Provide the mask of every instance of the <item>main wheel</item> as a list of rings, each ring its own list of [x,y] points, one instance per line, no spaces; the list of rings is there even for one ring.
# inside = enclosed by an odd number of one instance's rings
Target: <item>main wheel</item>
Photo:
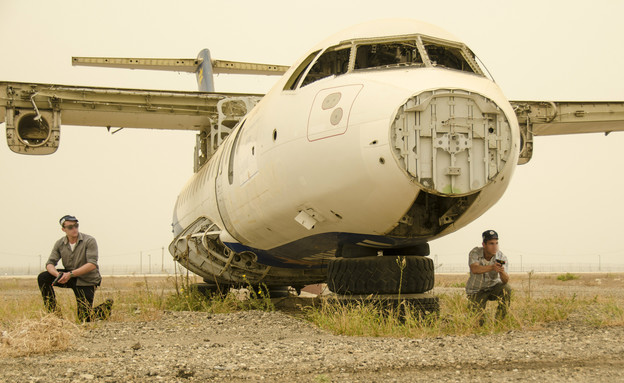
[[[190,285],[192,290],[193,289],[199,293],[209,298],[214,297],[225,297],[228,293],[230,289],[230,286],[225,284],[219,285],[212,283],[194,283]]]
[[[415,256],[426,256],[430,254],[430,247],[428,243],[424,243],[416,245],[402,248],[388,249],[383,250],[384,255],[403,255],[410,256],[408,255]]]
[[[328,286],[331,291],[340,294],[405,294],[422,293],[432,289],[434,284],[434,264],[430,258],[419,256],[407,256],[403,257],[391,256],[370,256],[372,257],[349,258],[337,258],[330,261],[328,265]],[[405,266],[400,265],[405,259]]]

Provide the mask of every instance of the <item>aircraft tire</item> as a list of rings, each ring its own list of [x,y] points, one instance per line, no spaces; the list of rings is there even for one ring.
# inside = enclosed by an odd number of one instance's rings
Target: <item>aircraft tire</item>
[[[440,310],[439,297],[432,297],[428,298],[421,298],[416,300],[410,301],[408,299],[408,303],[414,308],[418,310],[423,314],[431,314],[429,313],[439,314]]]
[[[432,259],[421,256],[408,256],[404,257],[392,256],[371,256],[373,257],[350,258],[337,258],[330,261],[328,265],[328,286],[331,291],[338,294],[410,294],[421,293],[431,290],[434,284],[434,265]],[[405,267],[402,272],[398,263],[405,259]]]
[[[384,255],[394,255],[417,256],[426,256],[430,254],[430,248],[428,243],[425,243],[417,245],[403,248],[389,249],[384,249],[383,251]]]

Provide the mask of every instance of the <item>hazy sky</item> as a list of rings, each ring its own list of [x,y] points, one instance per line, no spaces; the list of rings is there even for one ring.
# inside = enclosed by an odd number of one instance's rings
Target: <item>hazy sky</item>
[[[156,57],[193,58],[203,48],[209,48],[214,59],[260,62],[290,65],[318,41],[348,26],[377,18],[408,17],[434,23],[463,39],[485,64],[510,100],[624,100],[624,1],[392,1],[196,1],[0,1],[0,35],[2,39],[0,81],[11,81],[137,88],[196,90],[195,77],[187,74],[71,67],[70,56]],[[177,194],[192,172],[194,133],[126,130],[112,136],[103,128],[62,126],[60,148],[55,155],[39,157],[13,154],[4,142],[0,143],[0,260],[4,266],[39,264],[39,253],[46,259],[54,241],[62,236],[57,220],[66,213],[79,217],[82,231],[98,238],[101,264],[137,264],[139,250],[160,256],[160,248],[171,242],[171,213]],[[603,263],[623,263],[622,218],[624,210],[620,197],[624,188],[624,132],[606,136],[600,134],[537,138],[532,162],[518,167],[507,193],[498,204],[478,220],[458,232],[431,243],[432,252],[444,263],[466,262],[468,251],[480,242],[480,232],[491,227],[499,231],[501,248],[514,263],[522,253],[524,263],[597,263],[599,253]],[[223,75],[215,78],[216,91],[266,93],[277,78]]]

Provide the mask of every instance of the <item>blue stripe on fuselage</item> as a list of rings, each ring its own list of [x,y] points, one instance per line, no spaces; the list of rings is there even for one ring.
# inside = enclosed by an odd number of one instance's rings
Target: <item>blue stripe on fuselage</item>
[[[324,233],[304,238],[269,250],[259,249],[243,245],[239,243],[224,243],[231,249],[236,252],[248,251],[257,254],[258,262],[265,265],[287,268],[322,268],[327,266],[327,261],[335,256],[335,252],[339,244],[352,244],[380,249],[412,246],[426,242],[422,239],[404,238],[347,233]]]

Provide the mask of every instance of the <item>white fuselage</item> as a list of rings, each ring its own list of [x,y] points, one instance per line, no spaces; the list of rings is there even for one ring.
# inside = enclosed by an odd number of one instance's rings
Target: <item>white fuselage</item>
[[[331,233],[346,233],[384,237],[392,231],[406,214],[424,187],[399,164],[393,148],[391,126],[397,118],[397,110],[411,98],[424,92],[441,89],[467,92],[485,97],[497,105],[507,118],[510,131],[510,151],[503,167],[483,185],[478,187],[478,195],[467,210],[451,223],[435,234],[416,238],[420,242],[426,242],[457,230],[479,217],[503,195],[517,162],[520,143],[518,125],[511,106],[497,85],[487,77],[451,69],[427,67],[396,67],[350,71],[338,76],[330,76],[293,90],[283,88],[293,70],[289,71],[236,128],[209,161],[189,181],[178,198],[174,214],[174,235],[203,215],[222,228],[220,239],[229,246],[238,243],[247,248],[269,250],[310,237]],[[302,213],[313,221],[313,229],[294,220]],[[463,193],[453,190],[450,195]]]

